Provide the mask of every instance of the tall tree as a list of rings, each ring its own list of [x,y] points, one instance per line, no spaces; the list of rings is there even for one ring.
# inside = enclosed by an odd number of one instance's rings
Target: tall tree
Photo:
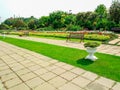
[[[49,16],[42,16],[39,20],[39,22],[38,20],[39,26],[38,25],[39,29],[41,27],[48,27],[49,23]]]
[[[95,12],[101,17],[99,18],[105,18],[107,15],[107,10],[105,5],[103,4],[99,4],[101,5],[98,5],[96,9],[95,8]]]
[[[120,1],[119,0],[115,0],[112,2],[112,6],[111,4],[109,11],[111,21],[112,20],[116,22],[117,24],[120,23]]]
[[[65,19],[66,13],[62,11],[58,11],[50,13],[49,18],[50,16],[50,24],[52,24],[53,28],[61,28],[65,26],[64,22],[65,24]]]

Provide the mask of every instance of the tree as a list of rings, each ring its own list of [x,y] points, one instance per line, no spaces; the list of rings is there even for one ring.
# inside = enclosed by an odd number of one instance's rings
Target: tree
[[[9,26],[13,26],[15,19],[16,18],[11,18],[13,17],[6,19],[3,23]]]
[[[24,29],[25,28],[26,30],[26,25],[23,20],[19,19],[21,18],[16,18],[13,24],[13,28],[14,27],[18,30]]]
[[[28,25],[29,29],[35,30],[37,26],[36,27],[36,23],[35,20],[30,20],[32,21],[29,21]]]
[[[98,5],[96,9],[95,8],[95,12],[101,17],[99,18],[106,18],[107,14],[107,10],[105,5],[103,4],[99,4],[101,5]]]
[[[71,14],[67,14],[65,17],[65,23],[64,21],[65,26],[72,24],[74,24],[72,25],[76,24],[76,15]]]
[[[0,28],[1,30],[8,29],[9,29],[9,26],[7,24],[3,23],[0,24]]]
[[[49,16],[42,16],[39,20],[39,22],[38,20],[39,26],[38,25],[39,29],[41,27],[48,27],[49,23]]]
[[[65,21],[65,19],[66,13],[62,11],[58,11],[50,13],[49,18],[50,16],[50,24],[54,27],[52,28],[56,28],[54,29],[65,27],[65,23],[64,25]]]
[[[113,4],[111,5],[109,10],[110,18],[110,19],[118,24],[119,24],[120,20],[120,1],[119,0],[115,0],[111,3]]]

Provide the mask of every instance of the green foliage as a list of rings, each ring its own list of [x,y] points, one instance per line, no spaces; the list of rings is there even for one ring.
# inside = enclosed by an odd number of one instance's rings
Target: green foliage
[[[0,29],[2,30],[11,28],[7,25],[8,24],[3,23],[1,24],[0,25]]]
[[[43,16],[39,19],[38,24],[39,22],[39,27],[38,25],[39,28],[48,27],[49,23],[49,16]]]
[[[29,29],[33,29],[32,30],[36,29],[36,27],[37,27],[35,23],[36,23],[35,20],[30,20],[32,21],[29,21],[28,25]]]
[[[66,26],[67,26],[71,24],[75,25],[76,23],[76,16],[72,14],[67,14],[65,17],[65,23],[64,21],[65,25]]]
[[[68,25],[67,28],[68,31],[79,31],[83,29],[79,26],[77,25]]]
[[[112,20],[116,22],[117,24],[120,23],[120,1],[119,0],[115,0],[112,2],[112,6],[111,4],[109,11],[111,21]]]
[[[100,6],[99,4],[95,10],[96,13],[98,14],[99,18],[105,18],[107,15],[107,10],[105,5],[104,4],[100,4]]]
[[[87,36],[86,34],[84,38],[89,40],[93,40],[104,41],[110,40],[110,36],[106,35],[102,35],[94,34],[87,34]]]
[[[66,13],[62,11],[55,11],[57,12],[50,13],[49,17],[50,19],[50,23],[52,24],[53,28],[57,29],[55,28],[61,28],[65,26],[64,23],[65,23],[65,19]]]
[[[54,28],[50,26],[47,27],[39,28],[38,27],[37,31],[54,31]]]
[[[21,30],[21,29],[26,27],[26,25],[23,20],[19,19],[16,19],[13,24],[13,28],[14,26],[17,30]]]
[[[100,46],[100,42],[94,42],[96,41],[92,42],[87,42],[83,45],[86,47],[89,47],[94,48]]]

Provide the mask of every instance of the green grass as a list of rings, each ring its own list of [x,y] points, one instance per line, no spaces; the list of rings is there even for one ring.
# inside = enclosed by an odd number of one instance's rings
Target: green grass
[[[38,42],[31,41],[18,39],[12,38],[8,38],[7,36],[4,40],[1,36],[0,39],[0,40],[4,41],[8,43],[10,43],[17,46],[28,49],[29,50],[39,53],[44,55],[58,60],[72,65],[75,66],[79,67],[84,69],[95,73],[108,78],[115,80],[120,82],[120,56],[115,56],[107,54],[98,53],[94,54],[99,58],[96,62],[93,62],[89,60],[85,60],[84,58],[87,54],[86,51],[78,49],[65,47],[61,46],[60,46],[49,44]]]

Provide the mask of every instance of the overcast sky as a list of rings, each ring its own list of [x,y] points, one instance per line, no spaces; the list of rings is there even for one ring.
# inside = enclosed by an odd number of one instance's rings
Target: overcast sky
[[[57,10],[67,11],[72,10],[72,13],[75,13],[89,11],[94,11],[96,7],[100,4],[104,4],[107,8],[107,10],[110,6],[112,2],[112,0],[0,0],[0,15],[1,19],[0,22],[9,17],[13,17],[14,15],[16,16],[27,17],[34,16],[38,18],[45,15],[49,15],[49,13],[50,13]]]

